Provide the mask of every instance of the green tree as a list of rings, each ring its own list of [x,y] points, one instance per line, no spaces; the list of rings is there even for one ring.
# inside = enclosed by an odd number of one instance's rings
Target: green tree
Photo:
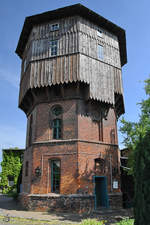
[[[131,168],[130,173],[133,174],[135,181],[135,196],[134,207],[135,221],[135,225],[145,225],[150,224],[150,188],[150,78],[145,81],[145,91],[147,96],[147,100],[142,100],[140,104],[141,112],[139,119],[140,120],[136,123],[125,121],[124,117],[121,121],[122,123],[121,132],[125,135],[124,138],[124,143],[126,147],[130,150],[128,167],[129,166]]]

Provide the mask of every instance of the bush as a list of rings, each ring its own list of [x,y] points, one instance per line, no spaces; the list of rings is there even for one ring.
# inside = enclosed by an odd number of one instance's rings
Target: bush
[[[98,221],[95,219],[84,219],[86,220],[82,220],[81,225],[105,225],[106,220],[105,222],[104,220],[102,221]]]

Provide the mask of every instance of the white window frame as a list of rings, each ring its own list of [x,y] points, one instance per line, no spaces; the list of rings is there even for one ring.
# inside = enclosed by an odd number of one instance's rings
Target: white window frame
[[[50,43],[50,56],[56,56],[58,52],[58,40],[51,40]]]
[[[50,31],[55,31],[59,30],[59,23],[54,23],[56,24],[51,24],[50,27]]]
[[[101,29],[97,29],[97,36],[102,38],[103,37],[103,33]]]
[[[98,59],[103,60],[104,58],[104,46],[100,44],[98,44],[98,53],[97,51],[98,55]]]

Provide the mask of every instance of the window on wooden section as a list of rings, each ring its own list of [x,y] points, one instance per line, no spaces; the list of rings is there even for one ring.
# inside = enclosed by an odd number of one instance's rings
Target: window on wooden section
[[[60,160],[52,160],[51,163],[51,192],[58,193],[60,192]]]
[[[58,47],[58,40],[53,40],[51,41],[50,42],[50,55],[53,56],[57,55]]]
[[[33,120],[33,116],[31,114],[29,122],[29,143],[28,141],[29,147],[32,143],[32,130]]]
[[[25,176],[28,176],[28,165],[29,165],[28,161],[26,161],[25,166]]]
[[[102,38],[103,37],[103,33],[102,30],[98,29],[97,32],[97,36],[101,37]]]
[[[62,135],[61,136],[62,128],[62,123],[61,119],[54,119],[53,122],[53,139],[60,139]]]
[[[26,59],[25,58],[23,65],[23,72],[25,72],[26,71],[27,63]]]
[[[102,45],[98,45],[98,59],[103,60],[104,59],[104,55],[103,50],[104,52],[103,47]]]
[[[56,24],[52,24],[50,27],[50,31],[54,31],[59,30],[59,24],[57,22]]]

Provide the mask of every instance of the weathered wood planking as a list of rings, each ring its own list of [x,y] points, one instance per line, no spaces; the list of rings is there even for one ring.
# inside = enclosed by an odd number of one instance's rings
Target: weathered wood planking
[[[98,27],[90,22],[80,17],[72,17],[74,18],[62,19],[59,21],[52,21],[51,23],[47,24],[40,25],[33,28],[26,46],[23,59],[27,58],[26,59],[28,65],[29,61],[42,59],[50,57],[50,40],[58,40],[58,55],[62,55],[66,54],[75,53],[79,51],[91,57],[97,58],[97,47],[100,43],[104,48],[104,61],[116,67],[120,67],[120,60],[119,45],[117,37],[104,30],[100,28],[103,33],[101,38],[97,35],[97,31]],[[54,23],[59,23],[59,30],[54,32],[50,32],[50,25]]]
[[[31,70],[29,67],[26,75],[25,73],[21,83],[20,102],[23,97],[28,89],[31,88],[49,86],[62,83],[60,84],[71,82],[81,81],[90,84],[90,98],[100,100],[107,103],[114,104],[114,93],[124,94],[122,89],[121,70],[94,59],[81,54],[71,54],[73,55],[56,57],[55,58],[38,61],[31,62]]]
[[[114,104],[114,93],[123,94],[121,70],[119,46],[117,37],[86,20],[78,16],[76,16],[56,21],[52,21],[48,24],[44,24],[36,26],[33,28],[24,52],[24,57],[23,64],[26,58],[27,68],[25,72],[22,65],[22,73],[19,103],[21,101],[29,88],[42,87],[71,82],[81,81],[90,84],[90,98],[113,104]],[[53,57],[50,56],[50,40],[55,40],[58,39],[58,52],[57,56]],[[102,45],[104,49],[104,58],[102,61],[98,60],[98,44]],[[51,24],[58,23],[59,21],[59,30],[54,32],[49,31]],[[97,36],[98,27],[103,32],[102,37]]]

